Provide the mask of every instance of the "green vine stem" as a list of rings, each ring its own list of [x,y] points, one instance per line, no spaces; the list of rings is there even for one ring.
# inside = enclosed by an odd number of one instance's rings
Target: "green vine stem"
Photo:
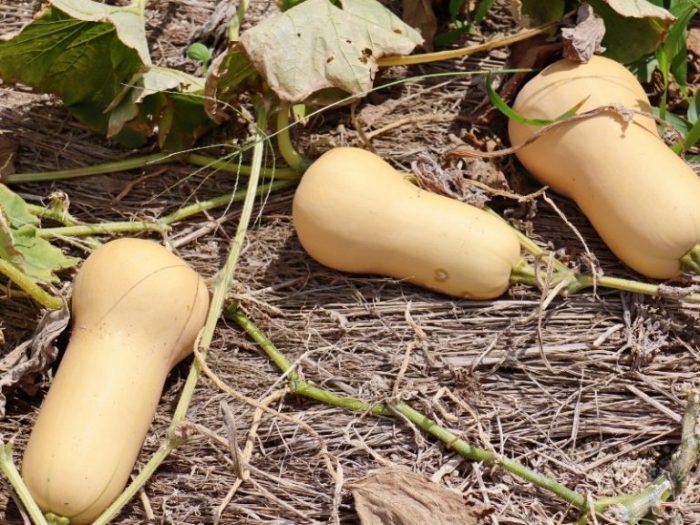
[[[245,189],[204,201],[199,202],[182,208],[172,213],[161,218],[158,222],[167,226],[202,212],[227,205],[244,200],[249,190]],[[261,197],[269,193],[294,186],[298,181],[290,179],[288,180],[280,180],[258,186],[254,196]]]
[[[12,455],[12,445],[9,443],[5,443],[0,440],[0,471],[5,475],[8,480],[23,504],[34,524],[35,525],[48,525],[47,521],[31,495],[14,463]]]
[[[681,267],[683,271],[700,274],[700,244],[695,244],[681,259]]]
[[[257,326],[234,306],[228,306],[224,313],[225,317],[237,323],[261,348],[266,355],[288,378],[290,392],[310,398],[330,405],[354,411],[371,413],[375,415],[382,415],[389,416],[393,413],[390,407],[384,404],[375,404],[371,405],[357,399],[339,396],[331,392],[314,386],[301,379],[298,373],[293,369],[291,364],[286,358]]]
[[[264,146],[263,135],[267,114],[261,102],[256,105],[257,113],[257,134],[253,148],[252,169],[240,219],[234,238],[231,242],[228,256],[224,266],[215,279],[214,289],[206,322],[198,340],[198,349],[204,359],[211,343],[216,325],[222,313],[225,298],[233,280],[233,276],[252,215],[262,163]],[[123,507],[132,499],[171,452],[185,440],[180,434],[180,426],[184,422],[201,370],[198,359],[192,364],[171,422],[166,440],[140,473],[92,525],[105,525],[118,514]]]
[[[230,172],[242,175],[249,175],[253,169],[253,166],[249,166],[226,160],[214,158],[198,154],[190,154],[187,158],[188,162],[191,164],[216,170]],[[278,179],[295,180],[299,179],[299,174],[294,169],[288,168],[271,168],[259,167],[259,173],[261,177]]]
[[[16,174],[7,176],[5,180],[7,184],[15,184],[50,181],[56,181],[111,173],[168,163],[183,159],[183,157],[166,153],[155,154],[78,168],[53,171]],[[193,165],[245,175],[250,175],[252,167],[199,154],[190,154],[184,156],[184,160]],[[298,173],[294,170],[287,168],[266,168],[260,167],[260,175],[266,178],[291,179],[298,178]]]
[[[276,132],[278,147],[282,156],[289,166],[296,170],[297,172],[302,173],[309,167],[310,161],[300,154],[295,148],[292,142],[290,134],[291,126],[289,120],[290,107],[284,103],[280,108],[277,113]]]
[[[495,39],[482,44],[451,50],[404,56],[390,56],[378,59],[378,67],[384,67],[420,64],[453,59],[512,45],[514,43],[529,39],[539,35],[548,34],[552,28],[556,26],[557,22],[552,22],[508,37]]]
[[[50,309],[59,309],[63,307],[64,303],[64,299],[58,296],[54,296],[47,292],[13,265],[0,258],[0,273],[6,276],[35,301],[44,307]]]
[[[154,232],[165,233],[167,229],[166,226],[157,222],[137,221],[122,221],[120,222],[110,222],[94,224],[79,225],[37,229],[37,235],[42,238],[67,237],[82,237],[103,234],[146,232]]]
[[[575,272],[562,265],[565,270],[554,270],[550,286],[555,287],[563,283],[563,291],[565,295],[572,295],[584,289],[596,286],[599,287],[657,297],[671,297],[678,300],[695,303],[700,302],[700,293],[687,293],[681,288],[670,288],[667,293],[662,286],[638,281],[606,276],[592,276]],[[524,284],[538,288],[540,284],[535,269],[522,258],[514,267],[511,273],[510,282],[514,284]]]
[[[237,305],[229,305],[224,311],[224,316],[239,325],[288,379],[290,392],[307,397],[339,408],[385,416],[397,414],[411,422],[466,458],[505,470],[538,487],[547,490],[586,513],[592,509],[599,515],[606,511],[613,511],[628,523],[636,523],[661,503],[680,491],[686,482],[696,463],[700,446],[700,437],[696,431],[700,414],[700,392],[690,393],[682,422],[682,439],[678,450],[674,455],[670,469],[637,494],[612,497],[594,501],[568,488],[552,478],[534,471],[515,461],[490,451],[473,446],[402,401],[377,404],[370,404],[357,399],[339,396],[328,391],[314,386],[301,379],[286,357],[254,323],[241,312]],[[580,523],[586,523],[586,514],[581,517]]]

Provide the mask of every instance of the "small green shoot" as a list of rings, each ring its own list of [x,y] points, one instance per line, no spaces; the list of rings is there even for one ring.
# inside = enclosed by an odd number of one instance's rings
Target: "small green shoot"
[[[531,119],[524,116],[512,109],[493,88],[491,81],[491,76],[487,74],[486,83],[487,94],[492,104],[502,113],[510,119],[522,124],[535,127],[541,127],[565,120],[575,115],[580,108],[585,104],[589,97],[583,99],[568,110],[553,120],[539,119]]]

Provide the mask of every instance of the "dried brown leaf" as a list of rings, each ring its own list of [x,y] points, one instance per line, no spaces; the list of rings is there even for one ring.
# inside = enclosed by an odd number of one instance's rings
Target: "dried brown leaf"
[[[48,311],[40,321],[32,338],[22,343],[0,360],[0,418],[4,418],[7,393],[18,387],[31,394],[36,391],[38,377],[45,373],[55,360],[58,354],[58,348],[53,344],[69,323],[70,317],[69,309],[65,306],[60,310]]]
[[[349,485],[354,498],[356,511],[362,525],[476,525],[480,516],[484,515],[484,509],[466,503],[461,495],[429,480],[421,475],[399,468],[385,468]]]
[[[402,17],[407,24],[420,32],[424,40],[423,48],[430,52],[433,48],[433,40],[436,33],[438,25],[436,16],[434,13],[431,0],[403,0]]]
[[[606,50],[601,44],[605,34],[605,25],[603,19],[597,16],[589,4],[582,4],[577,11],[577,21],[575,27],[562,29],[562,37],[564,48],[564,57],[570,60],[583,63],[587,63],[595,53],[602,53]]]

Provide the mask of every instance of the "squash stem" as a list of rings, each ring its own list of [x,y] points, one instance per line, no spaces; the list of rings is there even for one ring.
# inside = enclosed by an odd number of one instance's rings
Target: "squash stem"
[[[158,222],[167,226],[199,213],[219,207],[226,206],[232,203],[244,200],[248,192],[248,189],[244,189],[208,200],[199,202],[182,208],[172,213],[161,218]],[[270,192],[285,189],[291,187],[298,182],[294,179],[288,179],[286,180],[281,180],[261,185],[256,189],[255,196],[260,198]]]
[[[211,157],[199,154],[190,154],[187,159],[190,164],[208,168],[216,170],[230,172],[242,175],[250,175],[253,169],[253,166],[244,165],[233,161]],[[296,170],[289,168],[267,168],[260,166],[259,175],[264,178],[271,178],[279,180],[296,180],[300,177]]]
[[[700,244],[695,244],[681,259],[681,267],[683,271],[693,273],[700,274]]]
[[[206,356],[218,321],[222,313],[225,298],[233,281],[233,276],[252,215],[263,158],[264,144],[263,132],[267,119],[267,114],[262,103],[259,100],[256,104],[257,116],[257,132],[254,138],[252,168],[238,226],[234,237],[231,242],[228,256],[224,266],[214,280],[215,284],[205,325],[201,331],[197,345],[203,359]],[[184,421],[201,371],[199,360],[194,360],[192,364],[168,430],[168,436],[166,440],[140,473],[109,508],[92,525],[105,525],[134,497],[169,454],[186,439],[180,435],[181,425]]]
[[[294,146],[291,139],[290,132],[292,126],[289,121],[290,108],[287,104],[283,104],[277,112],[276,127],[276,134],[278,147],[282,156],[289,166],[299,173],[303,173],[310,166],[311,162],[298,152]]]
[[[303,380],[293,368],[291,363],[286,358],[254,323],[238,310],[235,305],[227,308],[224,312],[224,316],[238,324],[260,347],[269,359],[287,376],[291,393],[313,399],[329,405],[338,407],[353,411],[364,412],[380,415],[389,416],[394,414],[387,404],[369,404],[361,400],[352,398],[339,396],[331,392],[312,385]]]
[[[9,443],[5,443],[0,440],[0,470],[5,475],[8,480],[23,504],[34,524],[35,525],[48,525],[46,519],[31,495],[14,463],[12,455],[12,445]]]
[[[59,296],[54,296],[47,292],[17,268],[8,262],[0,258],[0,273],[6,276],[35,301],[44,307],[50,309],[59,309],[63,307],[64,303],[64,299]]]
[[[558,22],[552,22],[530,30],[524,31],[509,37],[499,38],[477,45],[451,50],[411,55],[403,56],[391,56],[380,58],[378,61],[378,67],[384,67],[421,64],[447,60],[458,58],[503,47],[544,34],[548,34],[552,28],[556,26]]]
[[[166,225],[157,222],[139,221],[122,221],[120,222],[110,222],[95,224],[78,225],[49,228],[44,228],[37,230],[37,235],[42,238],[69,237],[82,237],[103,234],[125,233],[154,232],[165,233],[168,229]]]

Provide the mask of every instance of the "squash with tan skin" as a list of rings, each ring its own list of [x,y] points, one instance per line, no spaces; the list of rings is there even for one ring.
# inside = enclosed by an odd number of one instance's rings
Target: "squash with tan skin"
[[[653,118],[637,115],[629,123],[612,110],[591,117],[558,125],[517,151],[516,155],[529,172],[544,184],[575,201],[611,250],[626,264],[640,273],[652,278],[669,279],[678,276],[682,270],[700,271],[700,178],[660,139]],[[650,105],[642,86],[624,66],[607,58],[596,56],[586,65],[563,60],[552,64],[527,83],[519,93],[513,106],[514,110],[527,118],[553,120],[586,98],[578,114],[612,103],[649,114]],[[511,120],[509,124],[510,140],[515,147],[524,143],[539,129]]]
[[[293,222],[302,246],[317,261],[336,270],[357,273],[378,274],[408,281],[439,292],[463,298],[488,299],[499,296],[509,287],[512,268],[520,261],[520,250],[518,238],[506,223],[482,210],[461,202],[420,189],[376,154],[356,148],[336,148],[326,153],[313,163],[303,176],[293,201]]]
[[[208,308],[209,296],[205,283],[184,261],[156,243],[137,239],[121,239],[103,245],[87,258],[75,278],[72,301],[73,328],[69,344],[50,389],[41,407],[23,457],[22,475],[33,497],[44,512],[69,518],[72,525],[92,523],[124,489],[150,426],[167,376],[172,367],[192,352],[196,337],[204,323]]]

